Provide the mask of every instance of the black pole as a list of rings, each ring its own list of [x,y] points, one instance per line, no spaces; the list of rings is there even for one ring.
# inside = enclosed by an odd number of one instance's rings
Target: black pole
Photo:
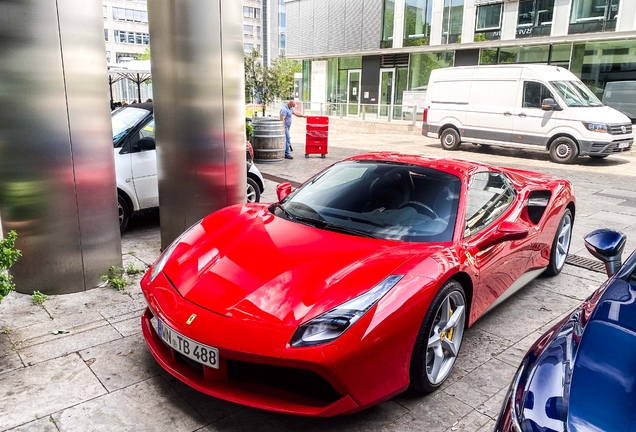
[[[109,82],[109,87],[110,95],[111,107],[114,102],[112,84],[113,84],[112,80],[112,76],[109,74],[108,78]]]
[[[138,103],[141,103],[141,92],[140,87],[141,81],[139,73],[137,73],[137,78],[138,96]]]

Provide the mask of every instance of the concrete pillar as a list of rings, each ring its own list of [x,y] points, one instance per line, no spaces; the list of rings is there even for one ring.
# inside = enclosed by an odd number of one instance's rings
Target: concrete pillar
[[[121,266],[121,243],[119,234],[113,149],[101,2],[90,0],[65,0],[61,1],[21,0],[17,1],[0,1],[0,129],[0,212],[3,233],[14,230],[18,233],[17,246],[24,254],[12,270],[18,292],[30,293],[36,290],[49,294],[60,294],[85,290],[101,284],[101,278],[111,265]]]
[[[622,0],[619,6],[619,12],[617,20],[617,31],[631,31],[636,29],[636,1],[632,0]]]
[[[392,48],[402,48],[403,46],[404,35],[405,5],[406,0],[395,0],[394,7],[394,14],[393,41]]]
[[[518,16],[519,4],[518,2],[507,2],[503,3],[501,36],[501,40],[512,40],[516,38]]]
[[[439,45],[441,44],[443,28],[443,16],[444,0],[430,0],[434,2],[433,3],[432,11],[431,32],[430,45]]]
[[[148,4],[155,112],[162,249],[187,228],[208,214],[223,207],[246,201],[246,187],[244,81],[242,17],[242,2],[234,0],[149,0]]]
[[[555,0],[554,9],[551,32],[551,36],[564,36],[568,34],[569,27],[569,23],[571,8],[571,0]]]
[[[465,0],[464,3],[463,17],[462,28],[462,34],[461,43],[470,43],[474,42],[475,29],[476,25],[476,12],[477,8],[473,0]]]

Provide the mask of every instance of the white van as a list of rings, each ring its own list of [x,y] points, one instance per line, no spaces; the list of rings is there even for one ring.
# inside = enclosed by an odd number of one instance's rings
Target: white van
[[[457,150],[462,142],[485,145],[493,145],[549,151],[552,161],[559,163],[573,163],[580,154],[600,159],[611,154],[630,150],[633,143],[632,123],[628,117],[614,109],[603,105],[593,93],[572,73],[560,67],[545,65],[498,65],[448,68],[433,70],[429,81],[423,120],[422,135],[440,139],[443,149]]]

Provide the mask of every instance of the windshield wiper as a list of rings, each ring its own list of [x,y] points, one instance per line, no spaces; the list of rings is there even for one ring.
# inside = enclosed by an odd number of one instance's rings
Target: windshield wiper
[[[376,239],[381,239],[381,237],[372,234],[365,231],[340,226],[331,224],[327,222],[322,228],[329,231],[337,232],[359,236],[364,237]]]

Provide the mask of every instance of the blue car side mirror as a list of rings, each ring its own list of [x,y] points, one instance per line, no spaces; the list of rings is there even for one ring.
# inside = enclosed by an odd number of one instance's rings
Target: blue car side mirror
[[[611,229],[598,229],[587,234],[584,239],[587,250],[596,258],[602,261],[605,265],[607,274],[610,277],[616,273],[621,266],[621,256],[626,243],[627,236]]]

